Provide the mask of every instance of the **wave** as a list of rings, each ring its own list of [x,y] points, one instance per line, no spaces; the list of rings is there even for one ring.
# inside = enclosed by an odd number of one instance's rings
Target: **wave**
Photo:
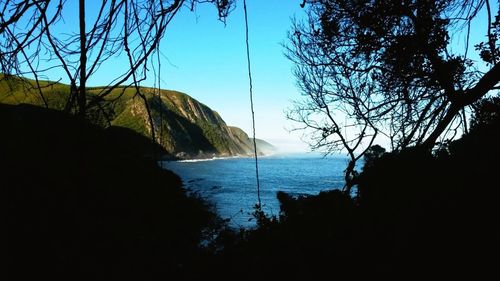
[[[227,160],[231,159],[244,158],[243,156],[229,156],[225,157],[216,157],[208,158],[190,159],[178,160],[177,162],[185,163],[198,162],[202,162],[218,160]]]

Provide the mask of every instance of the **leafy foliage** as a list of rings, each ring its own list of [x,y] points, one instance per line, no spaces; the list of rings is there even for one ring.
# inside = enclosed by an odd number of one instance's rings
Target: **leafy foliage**
[[[471,127],[474,128],[482,127],[489,124],[493,123],[500,119],[500,97],[494,97],[490,98],[483,99],[474,104],[474,115],[471,121]]]
[[[391,142],[391,149],[398,150],[417,145],[430,150],[438,144],[454,138],[466,130],[467,109],[475,102],[489,94],[497,95],[500,72],[500,58],[497,54],[499,48],[498,33],[498,20],[493,22],[489,20],[497,11],[492,11],[488,1],[427,0],[423,1],[363,1],[307,0],[307,21],[295,22],[289,35],[289,43],[286,47],[288,57],[296,64],[295,73],[299,87],[306,98],[290,109],[289,118],[298,122],[302,129],[311,134],[312,147],[330,152],[335,151],[347,151],[353,163],[360,159],[366,150],[382,136]],[[465,35],[469,37],[471,20],[482,23],[487,34],[485,42],[475,47],[487,64],[485,72],[478,71],[484,63],[471,60],[468,56],[468,45],[458,52],[452,45],[451,37]],[[346,171],[346,182],[353,178],[355,164],[350,163]],[[479,11],[486,13],[488,17],[478,18]]]

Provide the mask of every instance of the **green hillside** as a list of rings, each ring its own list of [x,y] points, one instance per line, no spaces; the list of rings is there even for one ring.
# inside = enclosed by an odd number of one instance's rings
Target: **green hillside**
[[[181,92],[141,87],[140,92],[145,96],[152,115],[154,129],[156,136],[156,142],[160,144],[169,155],[179,158],[201,158],[217,156],[247,156],[253,154],[253,144],[248,135],[239,128],[227,126],[219,114],[200,102]],[[90,120],[105,127],[111,126],[128,128],[150,138],[152,130],[144,100],[136,94],[135,87],[118,87],[105,97],[104,101],[100,102],[100,107],[89,110]],[[64,109],[69,96],[70,89],[69,85],[47,81],[40,81],[40,88],[36,87],[35,81],[28,79],[0,74],[0,103],[16,105],[22,103],[48,107],[60,110]],[[107,89],[103,87],[90,87],[88,91],[88,98],[90,102]],[[258,144],[266,148],[258,150],[259,154],[268,154],[272,146],[259,139]]]

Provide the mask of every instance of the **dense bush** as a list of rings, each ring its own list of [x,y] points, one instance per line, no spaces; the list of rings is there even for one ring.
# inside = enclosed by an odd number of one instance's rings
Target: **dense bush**
[[[277,194],[282,208],[279,216],[270,218],[256,208],[258,225],[255,229],[235,231],[226,228],[203,201],[186,195],[179,178],[170,172],[161,170],[143,155],[150,155],[150,141],[124,129],[101,129],[54,111],[43,110],[28,106],[0,106],[0,120],[3,136],[0,147],[1,188],[6,191],[9,268],[9,279],[25,279],[26,275],[92,279],[154,279],[158,278],[189,279],[213,278],[239,280],[269,279],[308,280],[373,278],[377,277],[406,279],[443,277],[447,279],[468,276],[476,279],[494,274],[497,266],[495,257],[500,240],[499,217],[498,160],[500,156],[500,123],[498,101],[493,99],[477,105],[470,132],[434,153],[415,148],[388,154],[377,146],[366,160],[364,168],[357,181],[357,196],[353,197],[338,190],[323,192],[316,196],[293,197],[283,192]]]
[[[195,267],[206,254],[202,244],[207,243],[222,225],[220,221],[207,204],[198,198],[187,196],[180,179],[172,173],[158,168],[153,160],[148,160],[144,155],[151,156],[151,145],[148,139],[122,127],[104,130],[60,112],[24,105],[14,106],[0,105],[0,126],[2,133],[0,148],[1,187],[6,195],[7,219],[1,228],[7,231],[9,280],[20,279],[24,280],[30,277],[98,280],[138,280],[162,278],[178,279],[191,276],[196,273]]]
[[[471,131],[435,153],[413,148],[398,152],[388,153],[377,147],[370,154],[358,179],[358,196],[351,197],[339,191],[323,192],[316,196],[302,196],[295,199],[284,193],[277,193],[282,208],[279,218],[267,218],[257,211],[260,224],[257,229],[241,233],[239,237],[230,239],[225,251],[218,256],[220,263],[226,265],[229,271],[240,279],[251,280],[263,276],[280,279],[305,280],[344,278],[352,279],[377,277],[407,279],[420,277],[426,279],[442,277],[447,279],[465,276],[479,278],[495,274],[496,266],[493,258],[500,242],[498,164],[500,157],[500,119],[493,99],[477,106]]]

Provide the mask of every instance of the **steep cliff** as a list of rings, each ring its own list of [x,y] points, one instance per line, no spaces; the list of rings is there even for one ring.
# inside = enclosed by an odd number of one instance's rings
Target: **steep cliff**
[[[153,118],[157,141],[169,152],[179,158],[190,158],[224,156],[248,156],[253,154],[253,145],[252,141],[245,132],[238,128],[228,126],[218,113],[187,95],[176,91],[162,90],[158,93],[152,89],[142,88],[141,90],[146,96]],[[151,129],[146,107],[143,100],[136,98],[123,99],[123,104],[115,109],[115,117],[111,124],[133,129],[146,135],[150,135]],[[259,143],[272,147],[264,141],[260,140]],[[264,150],[258,150],[259,154],[263,154]],[[271,151],[267,148],[266,155]]]

